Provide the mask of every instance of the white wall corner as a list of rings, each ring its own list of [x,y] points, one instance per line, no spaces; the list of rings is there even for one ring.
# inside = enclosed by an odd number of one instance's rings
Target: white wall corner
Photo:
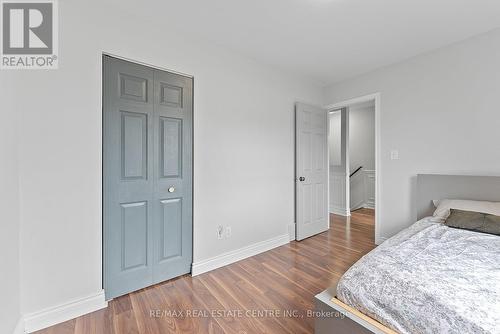
[[[361,208],[365,208],[366,207],[366,203],[363,201],[357,203],[353,205],[352,205],[350,210],[351,212],[357,210]]]
[[[344,216],[351,216],[351,213],[350,209],[337,207],[332,207],[332,206],[329,208],[329,212],[333,214]]]
[[[376,236],[375,239],[375,244],[378,245],[382,244],[382,243],[388,239],[389,238],[378,236]]]
[[[192,276],[196,276],[209,271],[219,268],[244,259],[264,252],[289,243],[290,241],[290,236],[288,233],[261,242],[255,243],[251,245],[213,257],[208,259],[193,263],[192,268]]]
[[[288,228],[289,240],[292,241],[296,240],[296,223],[292,223],[288,225]]]
[[[105,299],[104,289],[100,291],[100,292],[78,299],[33,313],[26,314],[24,317],[24,331],[27,333],[31,333],[75,318],[107,307],[107,302]]]
[[[25,329],[24,318],[22,317],[21,316],[12,334],[23,334],[25,333]]]

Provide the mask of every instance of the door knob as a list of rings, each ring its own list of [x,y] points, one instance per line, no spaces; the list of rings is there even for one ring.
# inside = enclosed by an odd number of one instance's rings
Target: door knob
[[[171,193],[173,193],[175,191],[175,187],[172,186],[168,188],[168,192]]]
[[[303,182],[304,180],[305,182],[305,177],[299,177],[299,181]]]

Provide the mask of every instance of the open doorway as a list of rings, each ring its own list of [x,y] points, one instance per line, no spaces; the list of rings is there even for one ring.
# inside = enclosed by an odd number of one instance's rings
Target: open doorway
[[[367,238],[373,242],[378,243],[376,223],[377,183],[377,128],[378,96],[367,96],[361,98],[342,102],[328,108],[328,121],[329,125],[328,136],[329,168],[329,208],[331,228],[339,228],[355,238],[358,232],[362,230],[362,237]],[[357,233],[351,233],[353,228]]]
[[[333,217],[338,217],[344,220],[344,225],[350,223],[351,211],[351,203],[356,206],[356,215],[363,214],[364,223],[368,223],[370,232],[364,235],[370,245],[379,244],[383,241],[380,237],[378,224],[380,215],[379,172],[380,94],[376,93],[327,106],[320,107],[298,102],[295,105],[295,225],[290,237],[299,241],[326,231],[332,229]],[[349,111],[357,108],[370,110],[372,119],[369,139],[371,163],[350,161],[349,122]],[[365,188],[365,181],[353,183],[353,199],[351,199],[351,179],[357,175],[366,175],[367,180]],[[356,202],[354,198],[363,198],[362,202]],[[361,183],[362,194],[357,192]],[[366,134],[366,130],[360,129],[361,134]],[[353,142],[353,148],[358,144]],[[360,152],[360,156],[367,155]]]

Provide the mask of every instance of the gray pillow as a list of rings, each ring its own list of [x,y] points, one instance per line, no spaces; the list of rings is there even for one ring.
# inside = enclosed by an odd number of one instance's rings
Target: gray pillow
[[[465,229],[480,232],[498,235],[500,235],[500,216],[497,216],[489,214],[453,209],[451,209],[449,217],[446,220],[444,224],[450,227]]]

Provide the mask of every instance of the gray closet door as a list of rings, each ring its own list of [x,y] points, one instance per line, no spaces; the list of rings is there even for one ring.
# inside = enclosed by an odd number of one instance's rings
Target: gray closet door
[[[155,143],[154,166],[154,222],[153,226],[154,242],[154,253],[153,282],[156,283],[190,272],[192,260],[192,97],[192,79],[163,71],[154,71],[154,139]]]
[[[108,299],[190,272],[192,257],[192,104],[192,80],[187,78],[110,57],[104,55],[104,94],[103,98],[104,124],[104,144],[103,148],[104,176],[104,282],[106,297]]]

